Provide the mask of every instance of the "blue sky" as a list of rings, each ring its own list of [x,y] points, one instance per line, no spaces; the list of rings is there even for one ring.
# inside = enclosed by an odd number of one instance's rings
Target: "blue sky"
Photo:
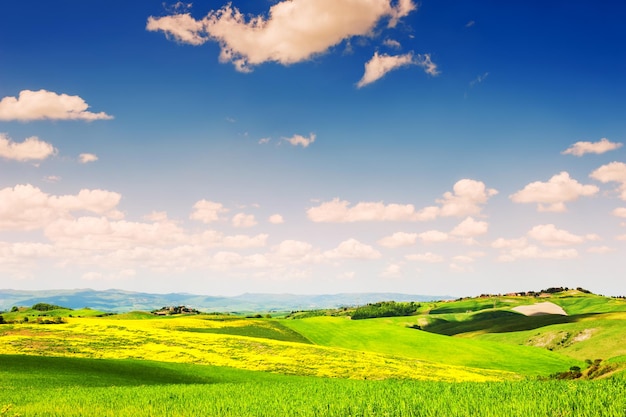
[[[241,1],[184,3],[101,1],[25,1],[2,4],[0,27],[0,287],[25,289],[86,288],[235,295],[245,292],[337,293],[378,291],[460,295],[539,289],[556,285],[584,287],[603,294],[623,295],[623,258],[626,252],[626,57],[626,5],[585,1],[525,2],[342,0]]]

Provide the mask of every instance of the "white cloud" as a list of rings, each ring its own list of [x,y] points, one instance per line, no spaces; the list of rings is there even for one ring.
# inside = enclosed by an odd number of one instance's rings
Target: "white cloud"
[[[85,211],[118,219],[122,214],[116,208],[121,198],[120,194],[108,191],[96,189],[92,190],[84,189],[75,195],[68,195],[54,196],[45,193],[38,188],[28,184],[5,188],[0,190],[0,230],[34,230],[42,228],[56,220],[70,217],[70,213]]]
[[[476,221],[473,217],[468,217],[457,225],[449,234],[456,236],[469,238],[481,235],[486,234],[488,230],[488,223],[483,221]]]
[[[82,164],[84,164],[97,161],[99,159],[98,158],[95,154],[87,153],[83,153],[79,155],[79,162]]]
[[[289,143],[294,146],[301,146],[305,148],[307,147],[314,142],[315,142],[316,136],[314,133],[311,133],[308,138],[301,135],[296,134],[289,138],[283,138],[283,140],[288,142]]]
[[[569,154],[580,157],[588,153],[600,154],[620,148],[624,144],[620,143],[611,142],[606,138],[602,138],[600,141],[596,142],[580,141],[575,143],[569,148],[562,152],[562,154]]]
[[[544,225],[538,225],[533,228],[526,234],[531,238],[541,242],[543,244],[549,246],[561,246],[578,244],[582,243],[586,240],[586,236],[581,236],[575,235],[567,231],[561,229],[557,229],[555,225],[551,224]],[[588,240],[597,240],[595,235],[590,235],[591,239]]]
[[[538,203],[538,211],[561,212],[566,211],[565,203],[577,200],[579,197],[592,196],[596,194],[599,190],[595,185],[584,185],[571,178],[567,172],[562,172],[552,177],[548,182],[534,182],[527,185],[521,190],[511,195],[510,198],[515,203]]]
[[[253,66],[268,62],[275,62],[285,65],[305,61],[354,36],[370,35],[378,23],[384,18],[389,18],[388,26],[393,27],[399,19],[405,16],[416,8],[412,0],[401,0],[394,6],[390,0],[291,0],[278,2],[270,7],[267,18],[263,15],[247,17],[230,3],[218,10],[210,11],[202,20],[196,20],[187,13],[157,18],[149,16],[146,29],[150,31],[162,31],[177,41],[194,45],[199,45],[210,40],[219,42],[221,49],[220,62],[232,62],[238,71],[249,72]]]
[[[326,252],[324,254],[327,259],[377,259],[381,257],[381,254],[371,246],[362,243],[355,239],[352,238],[340,243],[336,248]]]
[[[423,242],[428,243],[433,243],[444,242],[449,239],[449,235],[443,232],[435,230],[431,230],[419,234],[418,236]]]
[[[387,278],[396,278],[401,276],[402,274],[402,265],[398,264],[389,264],[381,274],[382,277]]]
[[[528,242],[526,238],[523,237],[518,239],[509,239],[499,238],[492,242],[491,247],[498,249],[519,249],[528,246]]]
[[[524,247],[512,249],[508,251],[504,251],[497,259],[501,262],[510,262],[521,259],[540,259],[563,260],[572,259],[578,257],[578,251],[574,249],[546,249],[540,248],[534,245],[529,245]]]
[[[397,232],[392,235],[383,238],[378,241],[379,245],[390,248],[395,248],[405,246],[409,246],[415,244],[418,236],[416,233]]]
[[[476,260],[473,257],[465,255],[457,255],[452,258],[453,261],[459,263],[472,263]]]
[[[587,253],[602,254],[609,253],[617,251],[615,250],[617,249],[606,246],[599,246],[595,247],[591,247],[587,249]]]
[[[43,179],[45,182],[54,183],[61,181],[62,177],[53,175],[49,175],[51,176],[45,176]]]
[[[268,221],[272,224],[282,224],[284,223],[284,219],[282,215],[278,214],[272,214],[268,219]]]
[[[376,51],[373,56],[365,65],[365,70],[361,80],[357,83],[357,87],[361,88],[378,80],[386,75],[390,71],[406,66],[415,65],[424,68],[424,71],[430,75],[435,76],[439,74],[436,64],[433,63],[429,54],[419,55],[415,55],[411,52],[406,54],[393,56],[386,54],[379,54]]]
[[[444,261],[444,259],[441,255],[435,254],[431,252],[425,252],[427,253],[414,254],[410,254],[405,256],[405,260],[406,259],[410,261],[414,261],[430,263],[440,263]]]
[[[383,41],[383,44],[388,47],[396,49],[399,49],[401,46],[400,42],[397,41],[392,39],[387,39]]]
[[[35,136],[25,139],[22,143],[13,142],[5,133],[0,133],[0,157],[7,159],[19,161],[39,160],[43,160],[56,154],[57,150],[50,144],[40,140]]]
[[[626,201],[626,164],[619,162],[611,162],[611,163],[601,166],[590,174],[590,177],[603,183],[616,182],[620,184],[617,190],[621,193],[620,198]]]
[[[243,213],[239,213],[234,215],[232,219],[232,226],[239,228],[247,228],[255,226],[257,222],[254,215],[248,215]]]
[[[41,89],[38,91],[24,90],[20,92],[18,97],[4,97],[0,102],[0,120],[5,121],[28,121],[48,119],[53,120],[83,120],[87,121],[112,119],[113,117],[103,112],[95,113],[88,111],[89,106],[81,97],[64,94],[59,94]]]
[[[260,140],[259,138],[258,144],[265,144],[269,143],[271,139],[269,138],[261,138]]]
[[[613,210],[612,213],[614,216],[626,218],[626,207],[621,207]]]
[[[445,217],[461,217],[471,215],[478,215],[481,211],[481,205],[485,205],[490,197],[495,195],[499,192],[494,189],[487,189],[483,182],[469,179],[463,179],[454,184],[453,191],[444,193],[443,198],[436,201],[441,205],[438,211],[439,215]]]
[[[195,203],[193,207],[194,211],[190,214],[190,219],[194,220],[198,220],[202,222],[207,224],[213,222],[218,221],[220,217],[220,214],[228,212],[229,210],[223,207],[221,203],[214,202],[203,199]]]
[[[389,204],[387,205],[382,202],[361,202],[352,207],[348,207],[350,202],[336,198],[331,201],[323,203],[316,207],[308,208],[307,215],[310,220],[316,222],[334,222],[338,223],[349,222],[372,221],[416,221],[416,214],[414,205]]]
[[[453,216],[460,217],[480,214],[482,207],[492,195],[498,194],[495,189],[487,189],[483,182],[467,179],[459,180],[454,186],[452,192],[445,192],[442,199],[435,200],[442,206],[430,206],[417,211],[412,204],[385,204],[381,202],[360,202],[349,208],[349,202],[337,198],[308,209],[307,214],[309,219],[315,222],[335,222],[339,223],[346,222],[373,221],[405,221],[409,222],[433,220],[439,216],[448,217]]]
[[[56,244],[62,247],[93,251],[98,250],[111,250],[130,249],[140,246],[161,246],[186,242],[186,236],[183,230],[173,222],[166,219],[149,223],[122,221],[112,221],[104,217],[80,217],[76,219],[59,219],[49,225],[45,228],[45,235]]]

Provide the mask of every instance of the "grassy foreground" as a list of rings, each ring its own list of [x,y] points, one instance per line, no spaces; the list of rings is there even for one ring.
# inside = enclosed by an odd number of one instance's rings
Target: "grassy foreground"
[[[546,300],[527,297],[472,299],[429,306],[410,316],[357,320],[344,316],[322,316],[294,320],[254,319],[224,315],[158,317],[144,312],[110,315],[91,310],[37,310],[22,308],[2,315],[10,323],[0,324],[0,417],[63,416],[415,416],[626,417],[626,351],[623,346],[626,335],[626,302],[572,292],[553,296],[552,301],[566,309],[568,315],[527,317],[512,311],[513,306]],[[570,377],[577,372],[576,381],[548,379],[548,375]]]
[[[543,416],[565,417],[624,416],[626,411],[625,381],[621,379],[577,382],[557,381],[535,381],[464,383],[401,380],[367,381],[290,376],[201,365],[179,364],[145,361],[37,357],[0,354],[0,416],[111,416],[122,417],[165,416],[327,416],[430,416],[434,417],[463,416],[491,417],[512,416],[526,417]]]

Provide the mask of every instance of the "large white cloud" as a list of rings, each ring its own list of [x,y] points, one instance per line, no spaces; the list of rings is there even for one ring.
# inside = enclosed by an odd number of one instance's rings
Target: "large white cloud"
[[[308,209],[307,214],[309,219],[315,222],[335,222],[339,223],[346,222],[373,221],[405,221],[409,222],[433,220],[440,216],[445,217],[461,217],[480,214],[482,207],[490,197],[497,194],[496,189],[488,189],[483,182],[469,179],[463,179],[454,184],[453,192],[446,192],[441,199],[435,201],[441,206],[429,206],[417,211],[413,204],[385,204],[381,202],[360,202],[349,208],[350,202],[336,198],[332,200]]]
[[[435,76],[439,74],[436,64],[433,63],[429,54],[419,55],[415,55],[411,52],[406,54],[398,55],[379,54],[376,51],[373,56],[365,65],[365,70],[362,77],[357,84],[358,89],[376,81],[385,76],[388,72],[405,66],[409,66],[413,65],[422,67],[426,73]]]
[[[45,193],[38,188],[28,184],[0,189],[0,230],[32,230],[39,229],[59,219],[71,217],[70,213],[84,211],[119,219],[122,215],[116,208],[120,201],[121,195],[117,193],[98,189],[90,190],[85,188],[75,195],[67,195],[55,196]]]
[[[248,18],[230,3],[217,10],[211,11],[204,18],[197,20],[187,13],[161,17],[148,17],[146,29],[150,31],[161,31],[178,42],[199,45],[210,40],[218,41],[221,47],[220,62],[232,62],[239,71],[250,71],[253,66],[268,62],[275,62],[286,65],[307,60],[352,37],[371,34],[382,19],[388,18],[388,26],[394,26],[400,18],[404,17],[417,7],[411,0],[401,0],[392,4],[392,0],[286,0],[277,3],[270,7],[267,18],[261,15]]]
[[[588,153],[601,154],[613,150],[620,148],[624,144],[620,143],[611,142],[606,138],[602,138],[600,141],[596,142],[580,141],[575,143],[569,148],[562,152],[562,154],[570,154],[576,156],[582,156]]]
[[[88,111],[89,106],[81,97],[47,91],[42,89],[38,91],[24,90],[20,92],[18,97],[4,97],[0,102],[0,120],[5,121],[28,121],[48,119],[53,120],[83,120],[87,121],[112,119],[113,117],[103,112],[95,113]]]
[[[561,212],[567,211],[564,203],[574,201],[581,197],[586,197],[595,195],[600,190],[594,185],[584,185],[575,180],[570,177],[569,173],[564,171],[554,176],[547,182],[534,182],[527,185],[521,190],[511,195],[510,198],[513,202],[520,203],[538,203],[538,211]]]
[[[20,161],[43,160],[56,154],[57,150],[49,143],[39,140],[39,138],[33,136],[26,139],[22,143],[14,142],[4,133],[0,133],[0,157],[12,160]]]
[[[626,201],[626,164],[619,162],[611,162],[611,163],[604,165],[593,171],[590,175],[590,177],[604,183],[613,182],[617,182],[619,185],[618,191],[620,192],[620,198]]]

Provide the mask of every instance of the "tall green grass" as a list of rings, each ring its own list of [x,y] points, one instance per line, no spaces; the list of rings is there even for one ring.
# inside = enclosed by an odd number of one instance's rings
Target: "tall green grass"
[[[217,417],[272,416],[315,416],[344,417],[354,416],[477,417],[546,417],[572,417],[623,416],[626,410],[625,380],[619,379],[589,382],[529,381],[486,383],[453,383],[392,380],[382,381],[361,381],[307,377],[295,377],[198,365],[167,364],[155,362],[45,358],[32,358],[21,356],[0,356],[0,410],[5,410],[3,415],[72,417],[81,416],[141,417],[146,416],[208,416]]]

